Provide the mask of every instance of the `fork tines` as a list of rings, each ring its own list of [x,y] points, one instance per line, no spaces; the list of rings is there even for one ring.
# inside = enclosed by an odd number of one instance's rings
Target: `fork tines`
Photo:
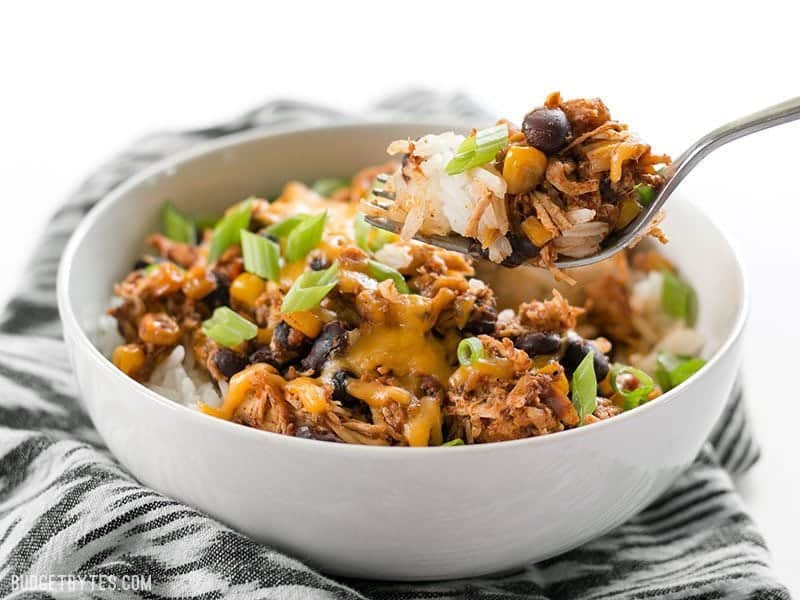
[[[380,208],[388,209],[395,200],[395,196],[394,192],[388,191],[381,187],[375,186],[372,190],[372,194],[374,197],[374,204]],[[389,182],[390,175],[383,173],[376,176],[376,181],[384,185]],[[389,203],[381,202],[380,199],[384,199],[390,201]]]

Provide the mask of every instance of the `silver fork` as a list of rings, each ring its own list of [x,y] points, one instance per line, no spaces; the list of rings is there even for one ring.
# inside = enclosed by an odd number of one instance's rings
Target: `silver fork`
[[[584,266],[606,259],[630,245],[632,241],[643,234],[646,228],[684,178],[704,158],[714,150],[738,138],[800,118],[800,97],[796,97],[728,123],[710,132],[698,140],[662,171],[665,181],[655,197],[627,227],[608,236],[603,242],[601,250],[593,255],[580,258],[561,258],[554,264],[561,269]],[[416,240],[446,249],[469,255],[477,259],[487,259],[487,255],[478,241],[452,232],[445,236],[436,235],[432,236],[416,235]],[[402,228],[402,224],[386,219],[367,216],[366,220],[373,226],[396,233]],[[386,203],[394,201],[394,193],[377,186],[372,192],[376,198],[375,204],[383,209],[389,207]],[[508,267],[515,267],[526,262],[532,255],[521,256],[513,254],[501,264]],[[379,184],[386,184],[388,176],[382,175],[377,178]]]

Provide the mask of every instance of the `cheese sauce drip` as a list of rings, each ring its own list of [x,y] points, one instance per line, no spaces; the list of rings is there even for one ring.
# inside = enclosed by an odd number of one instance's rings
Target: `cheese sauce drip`
[[[277,394],[301,405],[313,417],[330,411],[329,394],[322,385],[334,370],[347,369],[359,377],[348,384],[348,393],[366,404],[373,410],[380,410],[394,403],[407,412],[407,422],[401,427],[408,444],[414,446],[438,445],[442,443],[442,413],[439,398],[428,396],[414,397],[422,377],[431,376],[445,387],[454,369],[451,363],[457,339],[435,337],[431,331],[441,308],[430,298],[415,294],[395,294],[368,316],[351,335],[349,347],[329,365],[321,379],[302,376],[287,382],[269,366],[254,365],[235,375],[221,408],[201,405],[203,412],[229,420],[243,402],[265,385],[273,386]],[[297,213],[316,214],[327,211],[328,217],[323,238],[317,247],[331,263],[338,259],[343,249],[354,244],[353,224],[357,214],[357,204],[333,202],[315,195],[302,186],[288,184],[278,201],[260,204],[254,216],[265,225],[275,224]],[[360,289],[376,292],[379,283],[360,271],[342,270],[339,275],[339,292],[356,295]],[[308,335],[319,333],[320,322],[313,310],[285,317],[286,323]],[[308,269],[306,258],[282,265],[280,273],[281,285],[287,288]],[[390,376],[399,385],[390,385],[374,379]]]
[[[423,375],[431,375],[444,385],[453,371],[447,358],[448,349],[444,342],[432,335],[431,300],[418,294],[397,295],[387,306],[381,306],[381,312],[374,321],[363,324],[360,328],[356,339],[344,357],[344,363],[359,375],[379,370],[383,373],[391,373],[402,380]]]

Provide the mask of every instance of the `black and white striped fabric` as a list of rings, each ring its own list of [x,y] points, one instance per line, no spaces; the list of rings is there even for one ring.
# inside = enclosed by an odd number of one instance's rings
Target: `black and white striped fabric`
[[[513,574],[493,578],[424,584],[393,584],[331,579],[272,549],[256,543],[195,510],[141,486],[111,457],[76,400],[76,390],[61,338],[55,295],[57,261],[69,236],[82,216],[106,193],[134,173],[169,154],[209,139],[251,128],[336,121],[347,114],[295,102],[276,101],[218,127],[185,132],[163,133],[144,138],[95,172],[53,218],[18,294],[10,301],[0,320],[0,596],[22,598],[140,596],[154,598],[566,598],[789,598],[789,593],[773,578],[765,545],[732,485],[730,476],[746,471],[759,458],[737,390],[706,448],[668,493],[628,523],[581,548]],[[421,113],[462,116],[483,123],[485,114],[464,96],[442,96],[423,90],[397,95],[379,104],[374,111],[402,119]],[[136,577],[141,589],[122,589]]]

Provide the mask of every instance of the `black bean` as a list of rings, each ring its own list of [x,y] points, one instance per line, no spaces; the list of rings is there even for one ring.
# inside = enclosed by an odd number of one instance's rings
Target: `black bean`
[[[314,342],[308,354],[301,362],[301,368],[304,370],[312,370],[316,376],[320,373],[330,354],[341,348],[346,344],[348,332],[342,324],[338,321],[333,321],[326,324],[322,329],[319,335]]]
[[[330,262],[326,256],[321,253],[316,253],[312,258],[309,264],[311,270],[316,271],[320,271],[326,269],[330,266]]]
[[[321,431],[312,429],[309,427],[304,425],[297,428],[295,432],[295,437],[330,442],[343,442],[334,433],[326,431]]]
[[[433,376],[426,375],[421,377],[419,383],[419,391],[421,395],[426,396],[440,397],[443,393],[444,389],[441,383]]]
[[[565,113],[559,108],[548,108],[540,107],[528,113],[524,118],[522,125],[522,130],[529,145],[537,148],[546,154],[554,154],[564,147],[572,134],[570,124]]]
[[[281,321],[275,328],[273,333],[272,340],[273,344],[277,344],[279,346],[287,348],[287,349],[292,348],[293,345],[291,339],[295,336],[290,336],[292,329],[285,321]]]
[[[230,282],[226,276],[212,271],[212,275],[215,280],[216,286],[214,290],[201,299],[211,310],[219,307],[229,305],[230,301],[229,290]]]
[[[148,267],[166,261],[162,257],[145,255],[141,257],[135,262],[133,266],[133,270],[145,269]]]
[[[285,322],[281,321],[274,329],[270,345],[271,354],[275,362],[282,366],[294,362],[306,353],[311,344],[311,340],[298,330],[291,327]]]
[[[339,402],[344,406],[349,407],[360,401],[349,394],[347,387],[348,381],[353,378],[356,378],[354,374],[345,370],[340,370],[335,373],[332,378],[333,391],[332,394],[333,399]]]
[[[561,336],[554,333],[549,333],[535,332],[533,333],[527,333],[517,337],[514,341],[515,347],[524,351],[530,356],[553,354],[557,352],[561,346]]]
[[[247,367],[248,361],[246,357],[227,348],[218,348],[212,358],[217,369],[226,379],[230,379],[233,375]]]
[[[599,381],[605,378],[609,371],[610,367],[608,358],[593,345],[576,334],[570,332],[567,342],[564,353],[561,359],[561,363],[570,377],[583,359],[590,351],[594,351],[594,368],[597,380]]]
[[[345,370],[339,370],[333,376],[331,382],[333,387],[332,398],[353,413],[353,416],[365,422],[369,423],[373,423],[372,413],[368,405],[350,394],[347,388],[349,381],[358,378],[352,373]]]
[[[620,200],[619,195],[613,190],[610,178],[606,176],[601,179],[599,184],[601,196],[604,202],[608,203],[615,204]]]
[[[610,363],[608,357],[595,349],[594,362],[594,367],[597,380],[600,381],[604,379],[608,374],[610,370]]]
[[[336,371],[331,379],[331,383],[333,384],[333,399],[345,405],[355,399],[347,392],[347,384],[348,380],[355,378],[355,374],[344,370],[342,371]]]
[[[514,233],[509,233],[507,237],[512,247],[512,254],[505,258],[501,264],[507,267],[516,267],[532,258],[536,257],[539,253],[539,248],[533,244],[527,236]]]
[[[282,365],[275,357],[269,347],[263,347],[250,354],[249,358],[250,364],[261,363],[267,363],[279,369]]]
[[[486,334],[486,335],[494,333],[497,319],[497,312],[493,296],[491,300],[478,303],[472,310],[463,331],[476,335]]]

